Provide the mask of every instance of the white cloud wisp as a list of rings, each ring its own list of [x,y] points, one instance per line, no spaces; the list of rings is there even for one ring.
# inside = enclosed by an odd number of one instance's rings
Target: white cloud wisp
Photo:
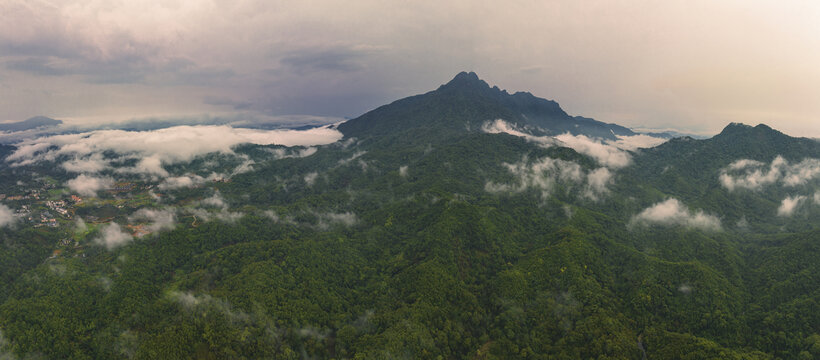
[[[586,173],[580,165],[573,162],[546,157],[532,162],[525,158],[514,164],[505,163],[504,165],[515,177],[515,182],[508,184],[504,183],[486,182],[485,191],[496,193],[508,192],[519,193],[529,189],[541,190],[543,198],[547,198],[557,183],[581,185],[587,183],[582,195],[595,201],[610,190],[606,186],[612,182],[613,175],[607,168],[599,168]]]
[[[4,204],[0,204],[0,228],[11,225],[17,221],[17,219],[14,215],[14,212]]]
[[[119,224],[113,222],[101,227],[100,236],[94,240],[97,244],[104,245],[108,250],[112,250],[118,247],[124,246],[133,240],[133,237],[129,234],[123,231]]]
[[[146,230],[153,233],[163,230],[172,230],[176,225],[176,212],[174,208],[160,209],[152,209],[144,208],[139,210],[130,216],[129,217],[129,222],[147,222]]]
[[[639,135],[627,136],[615,135],[619,139],[615,141],[611,140],[607,140],[607,143],[623,150],[634,151],[645,148],[651,148],[664,143],[669,140],[644,134],[637,134]]]
[[[589,137],[582,135],[571,135],[569,132],[555,137],[564,145],[575,150],[580,153],[590,156],[602,165],[615,169],[626,167],[631,164],[631,157],[628,152],[622,150],[616,146],[608,145]]]
[[[544,147],[559,146],[564,146],[595,159],[598,163],[611,169],[617,169],[625,167],[631,164],[632,156],[626,151],[634,151],[640,148],[652,147],[663,143],[667,140],[641,134],[633,136],[619,136],[617,141],[592,138],[582,135],[574,135],[567,133],[556,136],[537,136],[530,134],[510,123],[501,119],[487,122],[482,126],[482,132],[493,134],[503,133],[523,138],[528,141],[535,143]]]
[[[87,196],[91,197],[96,196],[99,191],[109,189],[113,186],[115,182],[113,178],[109,177],[98,177],[82,174],[66,183],[69,189],[83,196]]]
[[[667,225],[677,225],[709,231],[717,231],[721,229],[720,221],[717,217],[705,213],[701,210],[693,211],[689,210],[686,206],[676,199],[672,198],[653,205],[634,216],[630,224],[648,225],[652,224]]]
[[[798,195],[784,198],[781,202],[781,205],[778,207],[777,212],[778,216],[785,217],[791,216],[795,211],[807,198],[806,196]]]
[[[731,191],[742,188],[757,191],[768,185],[780,184],[786,187],[795,187],[803,185],[816,179],[820,179],[820,159],[807,158],[797,163],[791,164],[781,156],[777,156],[767,167],[765,163],[748,159],[737,160],[721,170],[719,177],[722,186]]]
[[[263,130],[240,128],[235,128],[228,126],[176,126],[150,131],[100,130],[84,133],[48,136],[24,141],[18,144],[18,149],[5,160],[13,166],[21,166],[40,161],[54,161],[63,156],[70,157],[62,165],[67,171],[83,173],[95,173],[110,167],[110,162],[115,160],[138,159],[137,163],[133,167],[120,169],[117,171],[165,177],[170,176],[164,166],[177,163],[190,161],[195,157],[210,153],[234,154],[232,147],[245,143],[261,145],[312,146],[333,143],[342,138],[342,133],[328,126],[303,130]],[[117,154],[117,159],[105,159],[103,153]],[[250,169],[247,163],[244,170]],[[308,154],[312,150],[305,150]]]

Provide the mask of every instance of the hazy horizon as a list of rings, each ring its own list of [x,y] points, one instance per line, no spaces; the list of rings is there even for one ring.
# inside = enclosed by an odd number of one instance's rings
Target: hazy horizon
[[[478,5],[465,1],[415,3],[401,7],[375,2],[337,3],[157,1],[67,1],[61,2],[0,0],[0,122],[19,121],[39,114],[75,124],[97,124],[148,119],[235,118],[269,122],[309,119],[314,123],[355,117],[391,101],[435,89],[461,71],[474,71],[484,80],[510,92],[523,91],[558,102],[566,112],[639,129],[671,129],[700,135],[715,134],[729,123],[765,124],[793,136],[820,137],[820,80],[820,24],[820,4],[801,2],[644,2],[531,2],[497,5]]]

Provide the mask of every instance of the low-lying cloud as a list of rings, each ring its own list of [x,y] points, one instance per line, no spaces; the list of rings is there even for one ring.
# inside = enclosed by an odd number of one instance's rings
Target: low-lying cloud
[[[223,207],[215,211],[209,211],[205,209],[199,208],[191,209],[187,212],[197,218],[197,222],[208,221],[215,219],[227,223],[234,223],[240,219],[246,214],[239,212],[229,211],[227,207]]]
[[[84,220],[81,217],[77,216],[75,222],[75,233],[81,234],[87,231],[88,227]]]
[[[585,192],[585,196],[597,200],[599,195],[608,192],[607,186],[613,182],[613,173],[608,169],[602,167],[589,172],[587,176],[587,188]]]
[[[168,297],[176,301],[182,305],[187,308],[192,308],[204,303],[207,303],[213,301],[213,298],[208,294],[197,296],[190,292],[171,291],[168,293]]]
[[[655,224],[664,225],[677,225],[709,231],[716,231],[721,229],[720,220],[715,216],[704,213],[702,210],[692,211],[676,199],[671,198],[651,206],[634,216],[630,224],[647,225]]]
[[[299,148],[293,149],[289,149],[281,148],[269,149],[270,152],[274,154],[277,159],[292,158],[300,158],[307,157],[316,153],[318,149],[315,147],[307,147],[300,149]]]
[[[262,213],[262,214],[267,217],[275,223],[292,224],[296,224],[292,216],[287,215],[283,216],[272,210],[267,210]]]
[[[318,177],[318,172],[310,172],[304,176],[304,181],[308,186],[312,186],[315,182]]]
[[[816,179],[820,179],[820,159],[810,158],[804,159],[798,163],[791,164],[781,156],[778,156],[769,164],[749,159],[743,159],[733,162],[721,171],[719,178],[721,185],[730,191],[742,188],[757,191],[768,185],[780,184],[787,187],[794,187],[804,185]]]
[[[9,226],[16,222],[17,220],[12,209],[8,208],[5,204],[0,204],[0,228],[4,227]]]
[[[183,188],[191,188],[203,184],[207,179],[203,177],[195,174],[185,174],[187,175],[169,177],[163,180],[157,187],[161,190],[169,190]]]
[[[96,173],[109,168],[111,162],[136,158],[137,162],[133,167],[118,169],[122,172],[168,177],[166,165],[189,161],[196,157],[210,153],[234,154],[232,147],[245,143],[262,145],[311,146],[333,143],[342,138],[342,134],[329,126],[314,128],[306,130],[265,130],[241,128],[235,128],[228,126],[177,126],[152,131],[99,130],[85,133],[48,136],[27,140],[17,144],[18,149],[5,159],[13,166],[21,166],[40,161],[54,161],[62,157],[70,158],[61,165],[68,171],[82,173]],[[116,154],[116,159],[106,158],[103,154]],[[315,152],[315,150],[299,150],[303,152]],[[307,154],[299,153],[302,157]]]
[[[27,140],[60,134],[77,133],[88,133],[100,130],[119,130],[144,132],[180,126],[228,126],[237,128],[276,130],[299,128],[303,130],[306,126],[323,127],[330,125],[335,125],[345,121],[343,118],[308,115],[269,115],[258,113],[241,112],[216,116],[208,115],[196,115],[161,117],[126,118],[119,119],[115,117],[106,116],[105,119],[85,118],[72,119],[56,126],[44,127],[22,131],[6,132],[0,131],[0,144],[13,144]]]
[[[482,131],[493,134],[502,133],[520,137],[545,147],[558,146],[569,147],[582,154],[592,157],[600,164],[612,169],[622,168],[631,164],[631,155],[626,151],[634,151],[640,148],[654,147],[665,142],[666,139],[641,134],[632,136],[617,136],[618,140],[603,140],[582,135],[574,135],[567,133],[556,136],[538,136],[527,133],[526,130],[500,119],[485,123],[482,127]]]
[[[230,175],[232,176],[245,173],[252,171],[254,170],[253,166],[255,163],[254,161],[248,158],[247,157],[244,161],[235,168],[232,171]]]
[[[329,212],[327,213],[321,213],[317,214],[318,220],[317,226],[324,229],[329,227],[333,224],[339,224],[350,227],[354,225],[358,222],[358,218],[354,213],[350,212],[337,213],[333,212]]]
[[[302,212],[302,214],[314,218],[308,221],[301,222],[296,220],[293,215],[289,215],[283,216],[272,210],[265,210],[262,214],[269,218],[275,223],[295,225],[315,227],[321,230],[326,230],[332,226],[337,225],[348,227],[355,225],[360,221],[354,212],[326,212],[314,210],[307,210]]]
[[[158,189],[163,190],[170,190],[184,188],[191,188],[199,186],[207,182],[221,180],[229,178],[230,177],[223,174],[213,172],[206,177],[190,173],[179,176],[171,176],[164,179],[161,183],[157,185]],[[232,174],[242,173],[235,170]],[[238,166],[242,168],[242,165]]]
[[[67,172],[80,173],[97,173],[103,171],[110,165],[110,161],[104,159],[101,153],[96,153],[83,158],[76,158],[62,163],[61,165]]]
[[[764,165],[764,163],[755,160],[747,159],[742,159],[736,161],[732,163],[727,167],[729,170],[733,170],[738,171],[750,167],[759,167]]]
[[[115,182],[113,178],[109,177],[97,177],[83,174],[67,182],[68,188],[80,195],[91,197],[96,196],[99,191],[109,189],[113,186]]]
[[[592,138],[582,135],[571,135],[569,132],[555,137],[564,145],[575,150],[580,153],[590,156],[601,164],[614,169],[625,167],[631,163],[631,156],[626,152],[614,146],[605,144]]]
[[[486,123],[482,126],[482,131],[486,133],[495,134],[503,133],[523,138],[531,142],[539,144],[546,147],[552,146],[558,143],[555,138],[548,136],[537,136],[527,133],[520,129],[515,125],[501,119],[497,119]]]
[[[514,183],[504,183],[486,182],[485,191],[496,193],[508,192],[517,193],[530,189],[540,190],[543,198],[547,198],[557,183],[585,185],[583,195],[594,200],[598,200],[599,196],[608,192],[607,185],[612,183],[613,174],[607,168],[599,168],[586,173],[578,163],[546,157],[535,161],[530,161],[525,157],[522,161],[512,164],[506,163],[502,164],[516,177]]]
[[[101,226],[100,232],[100,236],[94,240],[97,244],[104,245],[108,250],[112,250],[118,247],[126,245],[133,240],[133,237],[129,234],[123,231],[119,224],[112,222],[108,224]]]
[[[200,205],[212,208],[217,208],[218,210],[213,212],[200,208],[189,209],[189,213],[195,216],[200,220],[204,221],[208,221],[215,218],[224,222],[232,223],[237,221],[245,215],[240,212],[233,212],[229,211],[229,205],[219,192],[217,192],[212,196],[204,199],[200,201]]]
[[[176,210],[172,208],[160,209],[152,209],[144,208],[139,210],[130,216],[129,217],[129,222],[147,222],[146,230],[153,233],[163,230],[173,230],[176,224]]]
[[[798,195],[784,198],[781,202],[781,205],[778,207],[777,212],[778,215],[784,217],[791,216],[794,212],[807,198],[806,196]]]
[[[215,310],[220,312],[229,319],[230,323],[241,323],[258,322],[266,324],[269,326],[270,333],[274,333],[273,328],[273,322],[268,319],[260,319],[258,313],[248,314],[239,310],[234,310],[230,304],[225,300],[213,297],[207,294],[203,294],[197,295],[190,292],[184,292],[173,290],[166,294],[167,298],[177,303],[187,311],[208,311]]]
[[[341,159],[338,161],[338,165],[346,165],[356,160],[367,153],[366,151],[355,151],[349,158]]]
[[[644,148],[651,148],[665,143],[668,139],[650,136],[651,135],[640,134],[636,135],[630,136],[615,135],[619,139],[615,141],[611,140],[607,140],[606,142],[623,150],[634,151]]]
[[[215,194],[208,198],[202,199],[201,204],[215,207],[224,208],[228,208],[228,206],[226,202],[219,192],[215,193]]]

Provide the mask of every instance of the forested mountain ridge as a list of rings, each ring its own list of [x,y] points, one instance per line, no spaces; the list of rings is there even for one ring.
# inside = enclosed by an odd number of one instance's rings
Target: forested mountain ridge
[[[456,75],[451,81],[428,93],[405,98],[381,107],[342,124],[338,127],[346,136],[361,138],[387,135],[405,130],[423,130],[429,139],[471,128],[480,128],[484,122],[499,119],[503,119],[517,125],[553,135],[568,132],[575,135],[579,134],[610,139],[617,135],[635,135],[630,129],[614,124],[607,124],[588,118],[570,116],[554,101],[538,98],[527,92],[508,93],[496,87],[491,87],[474,73],[463,72]]]
[[[699,140],[686,137],[676,138],[651,149],[644,149],[636,159],[636,165],[628,170],[636,180],[654,187],[664,192],[706,207],[734,222],[744,219],[756,225],[777,223],[779,227],[790,221],[798,224],[806,222],[807,218],[787,217],[774,217],[783,199],[789,196],[804,196],[813,197],[817,186],[818,159],[820,159],[820,142],[812,139],[791,137],[762,124],[753,127],[742,124],[729,124],[722,132],[712,138]],[[758,211],[746,211],[752,206]],[[780,230],[772,228],[766,232]]]
[[[764,124],[760,124],[754,127],[738,123],[734,123],[726,126],[723,131],[711,138],[700,140],[685,137],[677,138],[653,148],[643,151],[650,157],[663,157],[681,165],[688,164],[695,166],[701,166],[705,164],[707,168],[715,164],[719,165],[721,161],[728,159],[736,160],[742,158],[760,161],[770,161],[777,156],[781,156],[789,160],[799,161],[807,157],[820,157],[820,142],[807,138],[794,138],[775,130]]]
[[[22,149],[51,149],[47,147],[4,148],[2,187],[9,197],[2,204],[21,217],[0,229],[0,357],[91,358],[215,358],[646,359],[810,359],[820,357],[820,212],[818,142],[790,137],[768,127],[733,124],[711,139],[676,138],[650,149],[630,143],[635,134],[597,121],[575,133],[559,126],[581,124],[552,102],[521,93],[510,95],[481,81],[475,74],[463,73],[433,92],[396,101],[338,126],[345,138],[327,145],[309,147],[247,144],[161,167],[166,175],[132,173],[140,164],[134,157],[116,158],[109,152],[74,158],[64,152],[21,165]],[[108,187],[76,201],[78,179],[93,177]],[[114,164],[92,173],[72,173],[100,164]]]

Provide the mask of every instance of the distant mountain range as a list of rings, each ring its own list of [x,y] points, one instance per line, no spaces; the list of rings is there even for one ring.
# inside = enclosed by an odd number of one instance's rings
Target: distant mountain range
[[[554,101],[537,97],[528,92],[516,92],[512,94],[495,86],[490,86],[474,72],[461,72],[450,81],[437,89],[424,94],[411,96],[380,107],[337,126],[346,136],[364,139],[408,131],[403,136],[423,136],[427,138],[445,138],[458,133],[465,129],[478,129],[488,121],[500,119],[537,135],[557,135],[567,133],[611,140],[615,140],[619,136],[631,136],[639,133],[621,125],[603,122],[587,117],[569,115]],[[54,127],[64,122],[43,116],[36,116],[23,121],[0,124],[0,132],[13,132]],[[131,121],[119,124],[115,128],[132,131],[152,130],[179,125],[180,121],[153,119],[142,121]],[[653,137],[670,138],[688,135],[679,132],[668,131],[664,132],[639,132]],[[249,123],[237,127],[268,129],[282,128],[280,124]],[[228,124],[230,119],[215,118],[197,124],[209,125]],[[296,130],[320,126],[312,124],[291,128]],[[20,139],[14,137],[5,140],[9,143]]]
[[[0,123],[0,131],[14,132],[15,131],[22,131],[45,127],[50,127],[59,125],[63,123],[61,120],[57,120],[43,116],[36,116],[26,120],[17,122],[5,123]]]

